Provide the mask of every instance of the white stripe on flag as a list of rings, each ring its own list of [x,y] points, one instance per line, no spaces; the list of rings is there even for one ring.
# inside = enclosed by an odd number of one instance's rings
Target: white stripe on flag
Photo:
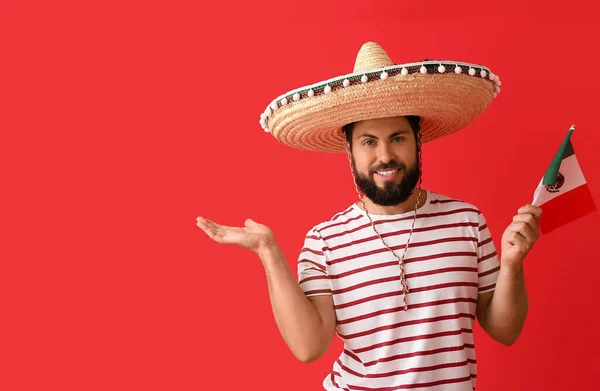
[[[565,178],[564,184],[559,188],[557,192],[549,192],[542,183],[543,179],[540,182],[534,194],[533,205],[539,206],[558,196],[585,184],[586,182],[581,170],[575,154],[573,154],[562,161],[559,171]]]

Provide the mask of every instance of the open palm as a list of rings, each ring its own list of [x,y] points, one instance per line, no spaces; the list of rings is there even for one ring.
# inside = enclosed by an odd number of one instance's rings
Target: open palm
[[[234,244],[252,251],[259,254],[271,244],[275,242],[274,234],[271,229],[264,225],[257,223],[250,219],[245,220],[245,227],[232,227],[219,224],[202,217],[197,217],[197,224],[210,238],[219,243],[228,244]]]

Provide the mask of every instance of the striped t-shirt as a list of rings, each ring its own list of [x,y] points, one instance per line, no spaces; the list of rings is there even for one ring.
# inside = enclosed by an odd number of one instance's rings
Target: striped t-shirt
[[[376,235],[364,211],[355,204],[309,231],[298,260],[298,282],[306,296],[332,295],[337,319],[337,333],[344,343],[344,350],[323,383],[325,390],[367,390],[390,391],[404,389],[457,390],[471,390],[475,388],[477,370],[473,333],[478,294],[494,290],[500,267],[492,238],[483,215],[472,205],[427,191],[427,200],[419,210],[405,261],[405,270],[409,291],[407,295],[408,311],[404,311],[398,261]],[[401,257],[413,220],[414,211],[395,215],[370,215],[387,244]]]

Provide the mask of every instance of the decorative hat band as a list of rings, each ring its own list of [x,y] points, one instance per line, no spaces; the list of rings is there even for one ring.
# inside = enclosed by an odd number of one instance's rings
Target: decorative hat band
[[[492,94],[495,99],[500,92],[500,87],[502,83],[497,75],[493,74],[488,68],[480,65],[462,62],[433,60],[427,61],[396,65],[370,70],[366,72],[353,73],[308,86],[297,89],[280,96],[271,102],[260,116],[260,123],[262,128],[267,132],[269,132],[268,122],[271,115],[280,108],[294,102],[322,95],[328,94],[339,89],[350,87],[354,85],[363,84],[378,80],[385,80],[389,77],[398,76],[405,76],[420,73],[420,74],[441,75],[448,72],[453,72],[457,74],[467,73],[470,76],[488,80],[495,83],[495,92]]]

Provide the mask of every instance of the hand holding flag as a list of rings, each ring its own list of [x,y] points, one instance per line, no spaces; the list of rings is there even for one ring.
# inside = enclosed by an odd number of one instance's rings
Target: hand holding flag
[[[542,208],[532,205],[525,205],[518,210],[518,214],[513,217],[513,222],[507,227],[502,236],[501,243],[502,254],[501,259],[502,265],[518,270],[522,268],[522,262],[525,257],[532,248],[540,235],[540,231],[539,226],[542,215]]]

